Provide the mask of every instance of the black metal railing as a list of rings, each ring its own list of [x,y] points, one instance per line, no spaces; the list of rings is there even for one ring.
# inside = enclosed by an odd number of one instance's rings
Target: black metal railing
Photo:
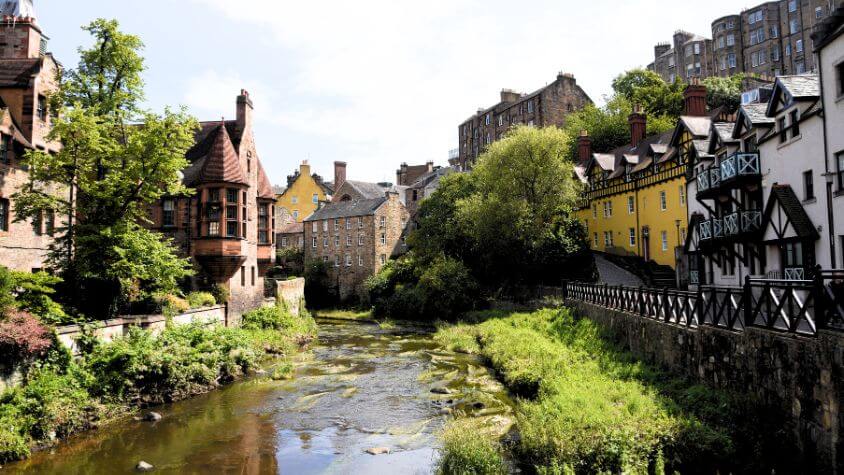
[[[564,282],[562,287],[554,291],[554,296],[567,300],[584,302],[650,319],[687,327],[709,326],[737,332],[753,327],[781,333],[808,336],[816,336],[819,330],[844,331],[844,270],[824,271],[813,269],[814,278],[810,280],[789,280],[746,278],[743,287],[702,286],[696,290],[688,291],[574,282]]]

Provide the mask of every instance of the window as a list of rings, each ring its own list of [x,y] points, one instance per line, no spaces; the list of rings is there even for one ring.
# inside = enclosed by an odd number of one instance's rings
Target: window
[[[323,247],[327,248],[329,245],[329,240],[327,236],[326,236],[324,237],[323,238]]]
[[[269,231],[269,204],[261,204],[258,208],[258,244],[270,244]]]
[[[335,218],[333,224],[333,228],[335,232],[338,232],[340,227],[340,222],[339,218]]]
[[[718,49],[721,49],[725,47],[725,36],[724,38],[723,36],[718,38]]]
[[[322,221],[323,232],[328,232],[328,227],[329,225],[328,220],[323,220],[325,221]]]
[[[679,190],[679,194],[681,207],[686,205],[686,191],[685,186],[681,185],[680,185]]]
[[[45,222],[46,229],[46,234],[52,237],[55,233],[55,214],[54,210],[46,210],[46,224]]]
[[[9,199],[0,199],[0,232],[9,232]]]
[[[291,203],[295,205],[298,204],[298,196],[292,196],[291,199]]]
[[[779,133],[779,142],[784,144],[787,140],[787,132],[786,119],[783,117],[777,120],[778,127]]]
[[[736,66],[736,55],[733,53],[729,53],[728,56],[728,63],[730,68],[735,68]]]
[[[335,247],[339,247],[340,245],[340,238],[339,236],[335,236],[334,239],[334,245]]]
[[[794,110],[790,112],[791,128],[791,137],[794,138],[800,135],[799,114],[799,110]]]
[[[610,247],[611,234],[609,232],[605,231],[604,234],[604,241],[605,247]]]
[[[802,267],[803,263],[802,243],[797,242],[795,243],[789,243],[784,245],[784,267]]]
[[[597,218],[597,204],[593,204],[593,218]]]
[[[823,8],[819,6],[820,7],[816,7],[815,11],[815,15],[816,19],[819,19],[823,17]]]
[[[254,287],[256,284],[256,268],[257,267],[253,266],[251,268],[251,285]]]
[[[386,228],[386,216],[381,216],[380,218],[380,222],[379,227],[383,229],[384,228]]]
[[[797,33],[799,28],[797,19],[791,19],[789,22],[789,30],[792,35]]]
[[[350,230],[352,227],[352,222],[351,218],[346,218],[346,230]]]
[[[788,5],[788,12],[795,12],[797,9],[797,0],[789,0]]]
[[[364,244],[364,240],[365,236],[364,234],[360,234],[359,236],[358,243],[359,246],[363,246]]]
[[[665,191],[661,191],[659,195],[660,203],[660,210],[662,211],[666,211],[667,209],[667,196]]]
[[[281,242],[281,246],[284,247],[288,247],[288,238],[286,237],[282,237]]]
[[[608,201],[604,203],[604,212],[605,218],[611,218],[612,216],[612,201]]]
[[[346,237],[346,245],[348,246],[352,246],[353,240],[351,234],[348,234]]]
[[[246,286],[246,267],[242,265],[240,275],[241,273],[241,286],[244,287]]]
[[[173,199],[164,199],[162,203],[163,212],[162,215],[162,226],[166,227],[175,225],[175,204]]]
[[[837,165],[838,187],[838,191],[844,191],[844,152],[839,152],[837,155]],[[842,248],[842,252],[844,252],[844,248]],[[7,206],[8,208],[8,201]]]
[[[352,265],[352,259],[351,255],[347,254],[345,256],[345,261],[346,267],[351,267]]]
[[[485,125],[490,125],[491,117],[491,116],[488,112],[485,117]]]
[[[208,235],[214,237],[219,236],[220,234],[220,225],[219,221],[211,221],[208,225]]]
[[[386,245],[387,241],[386,239],[386,235],[385,233],[381,233],[380,239],[380,243],[383,245]]]
[[[500,127],[504,125],[504,117],[503,115],[499,115],[498,118],[498,126]]]
[[[667,251],[668,249],[668,236],[667,231],[662,231],[661,234],[662,251]]]
[[[802,39],[798,39],[795,44],[795,51],[798,53],[802,53],[803,51],[803,41]]]
[[[633,214],[635,211],[635,201],[633,196],[629,196],[628,199],[628,214]]]
[[[316,237],[312,237],[312,246],[313,248],[317,248],[318,242],[318,238]]]
[[[380,254],[380,261],[381,265],[385,265],[387,261],[387,259],[386,255],[382,254],[381,256]]]
[[[358,222],[358,228],[361,229],[364,227],[363,217],[359,217],[357,218]]]
[[[803,172],[804,194],[804,201],[814,200],[815,198],[813,184],[813,174],[811,170]]]
[[[36,236],[39,236],[43,235],[43,215],[40,210],[32,219],[32,223],[33,231]]]
[[[805,65],[803,61],[799,61],[795,63],[795,73],[798,74],[803,74],[807,71],[805,69]]]
[[[594,244],[594,248],[598,248],[599,244],[599,240],[598,233],[594,233],[593,238]]]
[[[318,233],[318,223],[319,222],[315,221],[313,222],[312,223],[312,232],[314,233]]]
[[[314,204],[318,204],[319,202],[319,197],[317,193],[314,193],[312,196],[312,203]]]
[[[527,106],[528,113],[533,113],[534,109],[533,105],[533,101],[531,100],[532,101],[528,101]]]
[[[843,62],[835,66],[837,87],[837,96],[844,96],[844,62]]]
[[[726,37],[726,45],[729,46],[734,46],[735,42],[735,38],[734,34],[728,34]]]
[[[636,232],[635,228],[630,228],[629,231],[629,246],[631,247],[635,247],[636,245]]]
[[[339,268],[340,266],[340,259],[339,255],[335,255],[334,258],[334,267]]]
[[[778,47],[775,46],[771,48],[771,60],[772,62],[776,62],[780,60],[780,51]]]
[[[772,25],[771,28],[771,38],[778,38],[779,34],[778,29],[778,25]]]
[[[37,99],[37,108],[36,113],[38,118],[42,121],[46,122],[47,118],[47,113],[48,109],[47,102],[45,96],[39,95]]]

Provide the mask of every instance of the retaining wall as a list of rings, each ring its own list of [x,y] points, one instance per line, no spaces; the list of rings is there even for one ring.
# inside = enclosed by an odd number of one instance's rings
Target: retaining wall
[[[740,333],[707,326],[691,328],[649,319],[574,300],[567,300],[567,306],[609,330],[621,344],[642,360],[661,366],[674,373],[684,375],[714,387],[754,395],[766,405],[778,410],[793,423],[794,434],[807,473],[823,473],[844,474],[844,442],[840,436],[844,428],[844,416],[840,408],[844,394],[844,337],[841,333],[819,330],[815,337],[786,334],[750,327]]]
[[[293,315],[298,315],[302,309],[301,306],[304,302],[305,278],[297,278],[289,280],[274,280],[275,288],[276,301],[282,302]]]

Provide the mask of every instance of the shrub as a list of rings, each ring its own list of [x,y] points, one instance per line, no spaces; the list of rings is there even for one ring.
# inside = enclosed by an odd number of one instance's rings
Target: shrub
[[[0,321],[0,353],[11,356],[12,360],[33,358],[44,356],[53,343],[51,332],[29,313],[20,311],[13,311],[11,315]]]
[[[229,289],[225,285],[221,284],[217,284],[212,287],[210,292],[213,296],[216,302],[220,304],[223,304],[228,302],[230,295]]]
[[[173,316],[187,312],[191,307],[187,300],[172,294],[166,294],[164,295],[160,295],[156,297],[160,310],[165,316]]]
[[[192,292],[187,295],[186,299],[191,308],[200,308],[212,306],[218,304],[213,294],[209,292]]]
[[[31,273],[11,271],[0,265],[0,316],[16,309],[31,313],[44,323],[54,325],[70,323],[74,320],[64,311],[61,305],[54,301],[52,297],[55,293],[55,287],[63,281],[59,278],[52,276],[44,272]]]
[[[448,424],[441,437],[443,444],[441,457],[438,462],[438,473],[445,475],[491,475],[508,473],[501,452],[501,448],[492,436],[484,433],[483,429],[477,421],[467,419],[453,421]]]

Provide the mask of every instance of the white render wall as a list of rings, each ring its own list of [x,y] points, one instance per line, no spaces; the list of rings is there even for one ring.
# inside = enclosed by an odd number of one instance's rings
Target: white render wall
[[[844,93],[839,92],[835,70],[837,65],[844,63],[844,36],[839,36],[820,51],[818,60],[822,76],[822,90],[826,123],[826,133],[829,156],[830,172],[837,172],[836,155],[844,151]],[[835,268],[844,268],[844,249],[842,249],[842,236],[844,236],[844,193],[834,193],[833,198],[833,208],[835,225],[836,245],[836,258]],[[837,179],[833,186],[833,192],[838,190]],[[828,267],[829,262],[822,262],[823,267]]]

